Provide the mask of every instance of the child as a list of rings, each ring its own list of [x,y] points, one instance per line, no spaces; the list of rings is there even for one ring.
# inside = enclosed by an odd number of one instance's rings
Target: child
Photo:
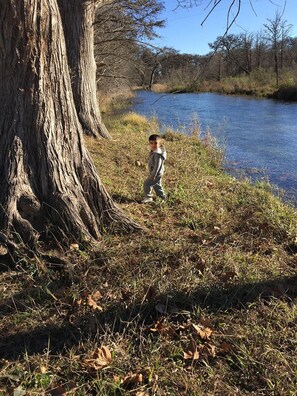
[[[141,203],[147,203],[153,201],[152,194],[152,187],[155,191],[156,195],[162,199],[166,199],[166,196],[162,187],[162,177],[164,173],[164,162],[166,158],[166,153],[165,148],[161,144],[161,138],[158,134],[154,134],[149,137],[149,144],[151,151],[149,157],[148,165],[149,171],[149,177],[145,180],[143,186],[145,196]]]

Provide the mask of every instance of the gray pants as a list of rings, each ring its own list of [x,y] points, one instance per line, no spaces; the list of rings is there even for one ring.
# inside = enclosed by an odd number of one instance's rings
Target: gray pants
[[[153,179],[154,180],[148,178],[145,180],[143,185],[145,196],[150,198],[153,196],[152,191],[153,188],[155,192],[158,197],[165,198],[165,196],[166,196],[162,186],[162,176],[160,176]]]

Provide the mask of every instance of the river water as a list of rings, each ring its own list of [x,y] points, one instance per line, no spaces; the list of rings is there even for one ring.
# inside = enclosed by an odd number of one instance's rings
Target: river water
[[[156,116],[162,128],[170,127],[182,133],[189,134],[193,128],[193,122],[198,121],[201,127],[202,134],[209,128],[211,132],[216,138],[220,146],[224,149],[226,161],[225,166],[226,170],[233,174],[249,176],[253,181],[265,177],[274,185],[285,191],[287,199],[297,202],[297,104],[280,102],[268,99],[258,99],[246,97],[231,96],[209,93],[161,94],[145,91],[137,91],[132,107],[133,111],[146,116]]]

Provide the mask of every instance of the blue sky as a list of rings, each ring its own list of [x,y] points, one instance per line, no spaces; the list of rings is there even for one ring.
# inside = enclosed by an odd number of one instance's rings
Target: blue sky
[[[161,38],[154,41],[152,44],[162,47],[170,47],[174,48],[182,53],[187,53],[203,55],[210,51],[208,43],[214,42],[217,37],[224,34],[226,28],[228,7],[232,0],[222,0],[221,2],[204,23],[202,27],[201,24],[208,13],[207,5],[212,2],[209,0],[200,0],[201,5],[188,9],[176,8],[177,0],[164,0],[166,11],[161,15],[166,21],[166,27],[157,31]],[[283,13],[283,19],[289,24],[293,25],[290,35],[296,38],[297,34],[297,0],[241,0],[242,4],[240,13],[235,24],[231,28],[229,33],[237,34],[246,32],[251,33],[259,32],[264,30],[264,24],[268,22],[267,19],[273,20],[277,11]],[[252,1],[253,9],[251,6]]]

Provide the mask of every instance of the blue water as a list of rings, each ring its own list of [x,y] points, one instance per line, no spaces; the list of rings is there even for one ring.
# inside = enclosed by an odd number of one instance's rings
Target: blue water
[[[240,172],[249,176],[254,180],[265,177],[273,184],[285,190],[287,195],[295,199],[297,198],[297,103],[286,103],[273,100],[221,95],[211,93],[159,94],[146,91],[138,91],[131,110],[147,116],[156,116],[162,128],[169,127],[187,134],[193,129],[193,120],[198,119],[202,132],[209,128],[225,152],[226,162],[225,166],[232,172]]]

